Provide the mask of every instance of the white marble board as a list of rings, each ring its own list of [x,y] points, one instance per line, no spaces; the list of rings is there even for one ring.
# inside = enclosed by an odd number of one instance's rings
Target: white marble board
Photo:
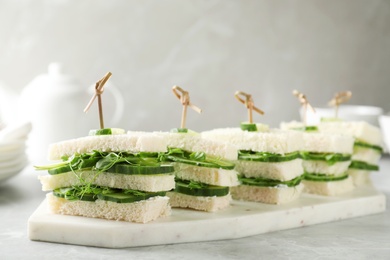
[[[371,186],[360,187],[349,193],[336,197],[327,197],[304,194],[296,201],[283,205],[270,205],[258,203],[234,201],[230,207],[219,212],[211,213],[182,209],[172,209],[172,215],[146,224],[142,224],[81,217],[76,216],[56,215],[49,212],[45,199],[28,220],[28,232],[31,240],[90,246],[112,248],[119,248],[192,242],[232,239],[244,237],[281,230],[346,219],[383,212],[386,208],[386,197]]]

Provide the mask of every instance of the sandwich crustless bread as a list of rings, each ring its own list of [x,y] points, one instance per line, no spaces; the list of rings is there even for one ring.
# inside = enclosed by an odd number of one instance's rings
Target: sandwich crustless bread
[[[379,128],[363,121],[353,121],[349,122],[337,121],[324,121],[319,124],[318,128],[320,132],[329,133],[335,133],[350,136],[354,138],[354,142],[352,158],[352,162],[349,167],[348,173],[353,179],[355,186],[360,186],[371,182],[369,174],[370,175],[371,171],[379,171],[379,161],[384,148],[382,148],[383,142],[381,132]]]
[[[168,147],[168,152],[165,156],[165,161],[169,161],[173,163],[175,170],[175,190],[167,193],[170,198],[170,203],[172,207],[187,208],[204,211],[212,212],[226,208],[230,205],[231,200],[230,187],[238,185],[237,173],[234,169],[235,164],[231,162],[237,158],[236,150],[231,145],[215,141],[203,139],[200,135],[191,131],[186,132],[166,133],[159,133],[167,141]]]
[[[348,175],[347,171],[350,164],[353,146],[353,137],[331,134],[326,134],[315,132],[305,132],[303,135],[304,148],[300,153],[303,160],[303,166],[305,173],[305,177],[303,182],[305,186],[304,192],[327,196],[338,195],[352,190],[354,186],[353,185],[352,180]]]
[[[234,199],[259,202],[273,204],[282,204],[298,199],[304,186],[301,183],[303,172],[302,163],[298,153],[301,149],[301,133],[293,131],[264,130],[266,132],[246,131],[236,128],[223,128],[203,132],[202,137],[222,141],[235,145],[238,158],[236,162],[236,169],[239,173],[240,186],[232,187],[231,192]],[[263,127],[255,127],[258,129]]]
[[[48,170],[48,175],[39,176],[44,191],[52,191],[46,195],[51,211],[57,214],[75,215],[89,217],[145,223],[170,214],[171,210],[166,192],[174,188],[174,178],[172,165],[161,163],[158,155],[167,151],[167,143],[162,137],[152,133],[131,133],[133,134],[103,135],[89,136],[57,143],[51,145],[49,151],[49,160],[63,160],[52,165],[36,167],[41,170]]]

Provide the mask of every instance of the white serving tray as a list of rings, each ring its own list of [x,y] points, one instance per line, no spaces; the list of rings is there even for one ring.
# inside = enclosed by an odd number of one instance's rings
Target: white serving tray
[[[172,209],[172,215],[146,224],[141,224],[118,221],[114,221],[73,216],[57,215],[50,213],[45,199],[28,220],[28,232],[31,240],[111,248],[119,248],[204,241],[234,239],[281,230],[340,220],[372,214],[383,212],[386,208],[386,197],[371,186],[362,186],[351,192],[337,197],[327,197],[304,194],[296,201],[283,205],[270,205],[258,203],[234,201],[229,208],[213,213],[201,212],[184,209]]]

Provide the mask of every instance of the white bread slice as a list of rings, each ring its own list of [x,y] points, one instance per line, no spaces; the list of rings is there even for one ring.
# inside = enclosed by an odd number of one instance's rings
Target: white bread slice
[[[237,150],[248,150],[262,152],[267,152],[281,154],[289,153],[302,150],[302,133],[298,131],[288,131],[272,130],[269,132],[252,132],[244,131],[238,128],[223,128],[202,132],[201,134],[204,138],[226,142],[235,145]]]
[[[352,161],[337,162],[333,165],[329,165],[326,161],[316,160],[304,160],[302,164],[305,172],[310,173],[317,174],[336,175],[342,175],[346,173],[351,162]]]
[[[304,192],[314,194],[326,196],[335,196],[352,191],[354,188],[353,182],[351,177],[347,177],[349,178],[343,180],[337,181],[331,181],[327,182],[321,181],[312,181],[304,180],[302,181],[304,185]]]
[[[167,192],[167,195],[170,199],[170,203],[171,207],[176,208],[188,208],[198,210],[200,211],[213,212],[226,208],[229,206],[232,199],[230,194],[223,196],[219,197],[215,196],[209,197],[197,196],[193,196],[176,192]]]
[[[85,182],[101,186],[122,189],[129,189],[152,192],[164,191],[168,191],[175,188],[174,175],[172,174],[140,175],[131,175],[112,173],[103,173],[97,174],[97,172],[91,171],[83,171],[75,173],[70,172],[54,175],[42,175],[37,177],[41,182],[43,191],[48,191],[63,187],[68,187],[82,185],[81,177],[85,184]]]
[[[270,204],[284,204],[295,200],[299,198],[301,193],[302,193],[303,187],[302,183],[294,187],[262,187],[256,186],[242,185],[235,187],[231,187],[231,193],[234,200],[240,200],[258,202]]]
[[[378,165],[381,157],[381,153],[379,151],[372,149],[364,147],[355,146],[354,148],[354,152],[352,155],[352,159],[350,160],[361,161],[366,162],[366,163],[374,165]]]
[[[237,159],[237,151],[235,147],[225,142],[216,141],[203,138],[200,134],[186,133],[181,133],[159,132],[154,132],[162,136],[166,140],[168,147],[175,148],[179,148],[191,152],[203,152],[209,155],[232,161]]]
[[[134,132],[130,134],[112,135],[89,136],[63,141],[50,145],[48,159],[51,160],[59,160],[63,156],[70,156],[74,154],[79,154],[92,152],[96,150],[104,152],[128,152],[132,153],[143,152],[167,152],[167,143],[162,137],[154,133],[140,132]]]
[[[382,137],[381,129],[364,121],[352,121],[350,122],[321,122],[318,126],[320,132],[328,133],[341,134],[352,136],[358,140],[371,144],[375,145],[379,145],[381,146],[383,142]]]
[[[347,136],[338,134],[327,134],[315,132],[313,133],[303,133],[304,151],[323,153],[332,153],[353,154],[353,148],[354,140],[351,136]]]
[[[283,162],[277,162],[273,163],[265,162],[260,162],[241,160],[236,161],[236,170],[241,174],[248,178],[253,177],[260,177],[270,179],[285,181],[291,180],[303,174],[304,171],[302,165],[302,159],[294,159],[294,160]]]
[[[352,177],[353,183],[356,187],[367,185],[371,185],[372,183],[370,176],[371,172],[371,171],[355,169],[348,169],[347,173]]]
[[[186,180],[191,180],[211,185],[224,186],[230,187],[231,186],[237,186],[239,183],[237,175],[238,173],[234,170],[229,170],[213,168],[196,166],[182,163],[174,163],[175,170],[175,174],[178,178]]]
[[[141,201],[130,203],[118,203],[101,200],[96,200],[95,202],[83,201],[69,201],[65,199],[56,197],[52,193],[48,193],[46,196],[50,210],[56,214],[79,216],[94,218],[100,218],[112,220],[117,220],[141,223],[146,223],[155,220],[160,217],[171,215],[171,208],[169,205],[169,198],[165,196],[165,197],[158,196]]]

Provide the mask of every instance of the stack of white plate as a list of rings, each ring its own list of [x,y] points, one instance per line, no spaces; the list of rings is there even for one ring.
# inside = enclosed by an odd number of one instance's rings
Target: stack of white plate
[[[28,163],[26,152],[26,143],[28,135],[31,130],[31,124],[24,122],[12,125],[0,130],[0,182],[4,181],[9,178],[14,176],[24,169]]]

